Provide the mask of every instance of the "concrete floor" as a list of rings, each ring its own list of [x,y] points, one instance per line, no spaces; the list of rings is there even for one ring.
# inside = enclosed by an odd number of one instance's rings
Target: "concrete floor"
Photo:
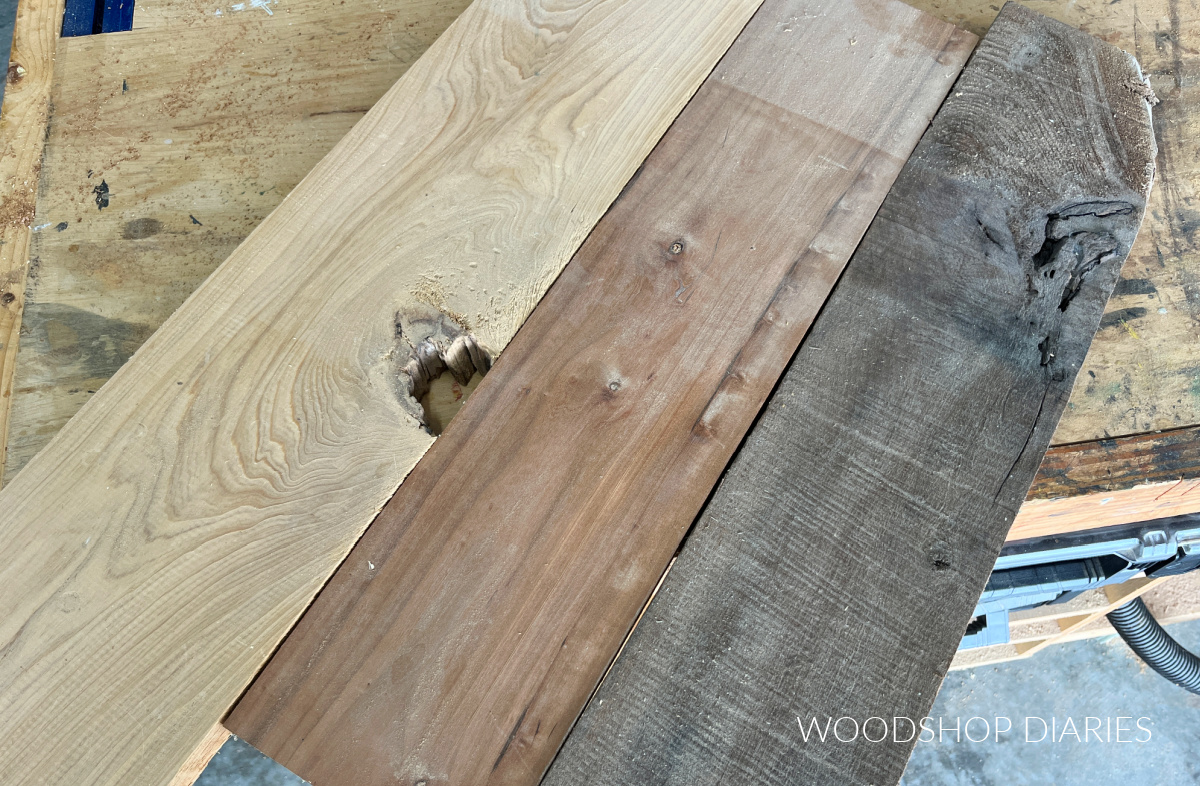
[[[1007,717],[1014,728],[998,742],[955,742],[949,734],[940,742],[918,743],[902,786],[1140,786],[1144,784],[1200,784],[1200,697],[1187,693],[1149,672],[1116,637],[1052,647],[1032,659],[951,674],[944,683],[931,716],[952,727],[955,719]],[[198,786],[299,786],[303,781],[238,739],[226,743],[197,782]],[[1142,723],[1151,731],[1149,742],[1077,742],[1070,736],[1059,742],[1024,742],[1024,718],[1056,718],[1059,725],[1072,718],[1082,734],[1086,716],[1108,719],[1120,716],[1150,718]],[[0,49],[7,51],[11,40],[16,0],[0,0]],[[1171,632],[1186,646],[1200,653],[1200,621],[1171,626]],[[1042,731],[1037,721],[1030,722],[1034,739]],[[975,720],[971,735],[980,738],[980,722]]]
[[[955,719],[1011,717],[1014,732],[987,742],[954,742],[950,735],[941,742],[918,744],[903,781],[903,786],[1120,786],[1200,784],[1200,697],[1173,685],[1145,667],[1117,636],[1050,647],[1030,659],[949,674],[930,714],[952,727]],[[1060,726],[1072,717],[1082,737],[1086,715],[1106,720],[1120,716],[1148,718],[1149,742],[1129,742],[1077,741],[1069,735],[1059,742],[1025,742],[1024,718],[1056,718]],[[1168,631],[1183,645],[1200,654],[1200,620],[1168,626]],[[1043,732],[1038,720],[1030,721],[1030,737],[1036,740]],[[981,723],[976,720],[972,736],[982,738]],[[1136,729],[1132,737],[1147,737]]]
[[[1011,719],[1012,731],[995,741],[994,734],[985,742],[955,741],[950,733],[939,742],[918,743],[901,786],[1123,786],[1200,784],[1200,698],[1171,684],[1146,668],[1116,636],[1051,647],[1030,659],[949,674],[930,714],[948,728],[978,716],[994,724],[997,717]],[[303,781],[240,740],[230,739],[212,761],[196,786],[299,786]],[[1118,742],[1110,724],[1106,742],[1084,732],[1088,716],[1115,724],[1118,717],[1142,718],[1150,739],[1130,721],[1122,721],[1133,731]],[[1025,742],[1025,718],[1054,719],[1061,741]],[[1200,652],[1200,621],[1168,626],[1173,636],[1195,652]],[[1061,736],[1061,726],[1070,718],[1087,742]],[[983,737],[981,722],[975,720],[967,730],[976,740]],[[1029,721],[1031,740],[1044,734],[1038,720]]]
[[[196,782],[195,786],[299,786],[306,782],[262,754],[248,744],[232,736],[214,757]]]

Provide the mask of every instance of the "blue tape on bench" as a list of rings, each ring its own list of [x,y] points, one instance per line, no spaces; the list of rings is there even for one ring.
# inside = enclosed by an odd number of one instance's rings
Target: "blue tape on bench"
[[[102,32],[117,32],[131,30],[132,26],[134,7],[134,0],[105,0],[102,23]]]
[[[61,37],[68,37],[89,35],[99,31],[96,24],[97,20],[97,0],[66,0]]]
[[[134,0],[65,0],[64,16],[61,36],[69,37],[131,30],[134,10]]]

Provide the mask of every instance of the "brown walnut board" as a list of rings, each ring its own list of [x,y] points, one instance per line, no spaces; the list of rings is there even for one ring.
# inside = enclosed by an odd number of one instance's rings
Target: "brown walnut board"
[[[881,784],[898,782],[912,744],[801,740],[796,719],[923,717],[928,712],[1010,524],[1040,461],[1139,224],[1150,182],[1154,150],[1147,104],[1131,88],[1141,75],[1126,53],[1010,3],[991,28],[896,183],[777,390],[697,523],[670,572],[548,773],[546,786],[589,784]]]
[[[471,399],[403,484],[228,719],[229,729],[318,786],[402,783],[536,783],[591,693],[814,316],[970,51],[975,38],[895,0],[767,0],[534,312]]]

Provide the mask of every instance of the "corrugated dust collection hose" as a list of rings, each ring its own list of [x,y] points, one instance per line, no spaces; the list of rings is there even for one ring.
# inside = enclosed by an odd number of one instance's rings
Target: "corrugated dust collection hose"
[[[1193,693],[1200,694],[1200,658],[1183,647],[1168,634],[1152,615],[1141,598],[1136,598],[1106,615],[1109,621],[1128,645],[1145,663],[1165,678]]]

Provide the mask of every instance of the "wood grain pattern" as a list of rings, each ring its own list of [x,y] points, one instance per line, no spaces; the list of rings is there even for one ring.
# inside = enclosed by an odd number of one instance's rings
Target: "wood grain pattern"
[[[1200,4],[1197,0],[1078,0],[1029,0],[1024,4],[1134,54],[1161,102],[1155,108],[1155,130],[1159,151],[1155,187],[1149,202],[1144,228],[1128,259],[1054,437],[1054,444],[1067,444],[1200,424],[1200,364],[1193,349],[1200,334],[1200,239],[1196,204],[1200,194],[1200,159],[1194,153],[1200,124]],[[909,0],[915,6],[979,33],[987,28],[1000,6],[993,0]]]
[[[214,725],[189,757],[185,760],[167,786],[192,786],[210,762],[231,735],[220,723]]]
[[[897,181],[771,400],[707,506],[646,613],[543,781],[548,786],[591,784],[887,784],[899,781],[912,743],[803,741],[797,719],[924,717],[928,712],[1012,520],[1042,457],[1141,218],[1154,166],[1148,104],[1129,86],[1141,73],[1127,54],[1010,2],[984,39]]]
[[[317,786],[431,782],[535,784],[600,678],[731,455],[802,337],[968,53],[975,37],[890,0],[768,0],[646,162],[639,174],[595,230],[468,403],[402,486],[232,713],[228,728]]]
[[[1107,526],[1200,512],[1200,438],[1200,428],[1184,428],[1165,432],[1056,447],[1049,450],[1009,533],[1008,540],[1066,533]]]
[[[1193,479],[1200,473],[1200,428],[1186,428],[1176,430],[1052,448],[1048,450],[1028,494],[1028,500],[1099,494],[1132,488],[1136,486]]]
[[[1161,103],[1155,107],[1155,129],[1159,150],[1155,188],[1150,197],[1144,228],[1132,249],[1054,437],[1056,444],[1014,523],[1009,539],[1055,534],[1200,511],[1200,492],[1190,494],[1194,479],[1200,476],[1200,455],[1191,444],[1192,425],[1200,422],[1200,372],[1193,354],[1200,303],[1200,243],[1195,232],[1194,200],[1200,188],[1200,167],[1190,149],[1200,127],[1200,60],[1195,56],[1200,5],[1194,0],[1142,0],[1132,3],[1031,0],[1025,4],[1135,54]],[[909,0],[913,5],[977,32],[987,29],[997,11],[991,0]],[[1162,436],[1136,432],[1167,429]]]
[[[260,8],[226,15],[191,17],[188,4],[175,1],[162,9],[174,13],[160,28],[63,39],[55,61],[51,122],[40,177],[31,253],[36,263],[24,294],[24,323],[15,377],[5,476],[10,479],[31,458],[308,173],[467,6],[467,0],[385,0],[344,4],[291,0],[270,17]],[[107,190],[103,209],[96,189]]]
[[[503,347],[757,7],[757,0],[535,2],[518,0],[481,0],[468,8],[389,92],[0,495],[0,539],[7,549],[0,576],[0,779],[4,783],[140,784],[167,782],[240,693],[432,440],[420,426],[400,377],[411,354],[429,334],[448,343],[455,332],[468,332],[495,352]]]
[[[1192,478],[1141,484],[1109,492],[1100,492],[1074,497],[1061,497],[1029,500],[1022,507],[1006,538],[1013,541],[1029,538],[1064,534],[1115,525],[1149,521],[1156,519],[1195,513],[1200,507],[1195,500],[1200,479]]]
[[[12,381],[15,368],[24,294],[43,145],[49,116],[53,66],[64,5],[62,0],[21,0],[17,9],[0,118],[0,467],[3,461],[4,435],[8,432],[12,399]]]
[[[389,0],[341,4],[295,0],[239,11],[203,0],[144,0],[136,6],[135,32],[67,42],[54,61],[65,77],[55,78],[49,148],[54,154],[40,176],[37,226],[49,225],[33,238],[38,274],[26,291],[32,314],[16,357],[14,337],[5,343],[7,369],[19,368],[17,381],[0,367],[0,389],[13,389],[12,441],[6,473],[11,478],[336,142],[466,4],[464,0]],[[1161,158],[1146,227],[1131,253],[1053,442],[1059,444],[1200,423],[1200,377],[1193,360],[1200,261],[1191,209],[1200,176],[1188,144],[1200,130],[1197,0],[1029,0],[1027,5],[1136,54],[1162,102],[1156,110]],[[907,0],[910,4],[981,34],[999,11],[994,0]],[[87,170],[118,179],[110,209],[98,211]],[[17,299],[1,317],[18,319],[22,284],[9,288]],[[112,89],[124,81],[144,100],[129,101]],[[147,219],[160,222],[160,233],[146,237]],[[174,116],[158,108],[173,95]],[[61,237],[55,228],[65,219],[71,228]],[[198,204],[209,214],[192,223]],[[102,118],[103,134],[86,119]],[[145,165],[124,161],[133,151]]]

